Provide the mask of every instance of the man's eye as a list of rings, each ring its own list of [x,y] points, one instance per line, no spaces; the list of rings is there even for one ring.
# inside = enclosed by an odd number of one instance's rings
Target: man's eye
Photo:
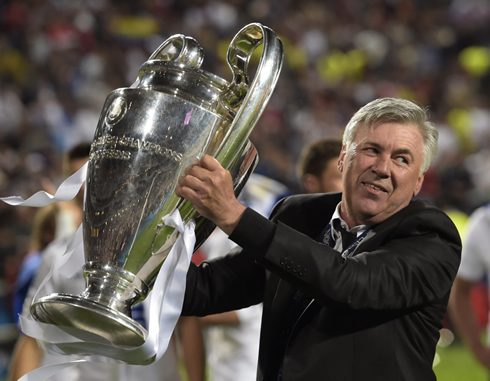
[[[402,163],[407,164],[409,163],[408,159],[404,157],[398,157],[397,160]]]
[[[376,153],[379,151],[376,148],[368,147],[364,149],[366,150],[364,151],[371,153]]]

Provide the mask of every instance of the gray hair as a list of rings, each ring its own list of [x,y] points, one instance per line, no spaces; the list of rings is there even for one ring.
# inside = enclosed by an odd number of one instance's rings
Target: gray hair
[[[417,104],[408,100],[392,98],[381,98],[370,102],[356,112],[347,125],[343,135],[343,143],[348,149],[354,141],[357,130],[361,126],[372,127],[381,123],[398,123],[408,125],[414,125],[419,129],[424,142],[422,172],[427,171],[435,157],[438,147],[438,131],[434,124],[428,120],[427,112]]]

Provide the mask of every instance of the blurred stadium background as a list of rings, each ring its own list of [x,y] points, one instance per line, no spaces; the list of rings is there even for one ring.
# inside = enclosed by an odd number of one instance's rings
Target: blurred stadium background
[[[206,55],[202,69],[231,80],[231,74],[225,62],[226,50],[233,36],[247,23],[260,22],[274,29],[285,44],[285,64],[274,95],[251,137],[260,154],[258,172],[283,182],[294,192],[300,191],[295,175],[295,163],[303,146],[313,140],[326,136],[339,137],[347,121],[360,106],[377,97],[404,97],[427,107],[440,132],[440,150],[433,167],[427,176],[422,195],[452,214],[464,234],[465,216],[490,199],[490,0],[224,0],[220,1],[202,0],[2,0],[0,4],[0,196],[19,195],[26,197],[40,189],[43,177],[60,184],[61,178],[61,156],[75,144],[92,138],[105,97],[114,89],[129,86],[136,78],[139,67],[160,43],[173,34],[180,33],[195,37],[204,48]],[[0,203],[0,368],[6,369],[16,333],[11,314],[11,288],[21,261],[27,250],[34,208],[13,208]],[[449,346],[439,347],[436,371],[440,380],[477,381],[488,377],[456,338]]]

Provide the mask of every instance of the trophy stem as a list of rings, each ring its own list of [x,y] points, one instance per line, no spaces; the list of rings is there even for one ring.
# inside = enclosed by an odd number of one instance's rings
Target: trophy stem
[[[131,309],[134,304],[142,300],[148,295],[149,287],[137,277],[129,272],[112,266],[90,261],[85,265],[84,272],[86,280],[86,288],[84,292],[77,296],[65,294],[54,294],[41,298],[31,306],[31,313],[37,321],[56,325],[62,328],[66,328],[73,334],[69,329],[73,328],[103,337],[115,345],[134,346],[143,345],[149,333],[138,323],[131,318]]]
[[[80,296],[85,299],[103,304],[131,318],[131,312],[133,305],[146,298],[149,292],[149,286],[143,281],[133,274],[125,270],[105,264],[94,262],[88,262],[84,268],[84,275],[86,279],[86,289]]]

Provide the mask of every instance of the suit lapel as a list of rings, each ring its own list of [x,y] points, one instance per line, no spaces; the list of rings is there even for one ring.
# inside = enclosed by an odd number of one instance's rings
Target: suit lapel
[[[381,246],[389,240],[390,236],[395,230],[398,225],[403,219],[412,214],[416,210],[424,206],[421,201],[413,200],[409,205],[390,217],[386,220],[373,228],[371,238],[363,240],[356,250],[354,256],[364,251],[368,251]]]

